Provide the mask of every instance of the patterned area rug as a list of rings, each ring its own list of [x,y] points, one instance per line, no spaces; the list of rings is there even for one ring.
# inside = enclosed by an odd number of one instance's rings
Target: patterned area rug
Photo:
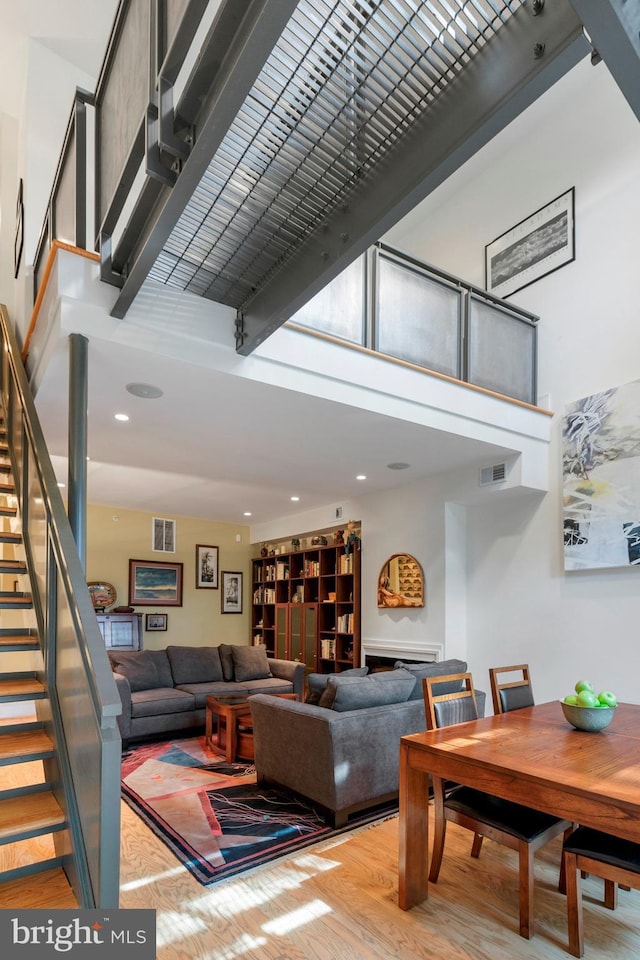
[[[201,883],[208,885],[297,851],[303,847],[362,825],[394,815],[398,804],[382,805],[351,817],[346,827],[336,830],[326,824],[321,812],[283,790],[257,787],[254,767],[244,763],[229,764],[207,748],[204,737],[138,747],[122,757],[122,797]]]

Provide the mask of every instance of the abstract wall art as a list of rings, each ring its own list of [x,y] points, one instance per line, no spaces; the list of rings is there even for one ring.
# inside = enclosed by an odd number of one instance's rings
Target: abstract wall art
[[[587,397],[570,404],[565,410],[563,421],[563,521],[565,570],[579,570],[640,565],[640,379]]]

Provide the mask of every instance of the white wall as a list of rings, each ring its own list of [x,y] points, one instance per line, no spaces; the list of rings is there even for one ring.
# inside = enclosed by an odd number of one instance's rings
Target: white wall
[[[538,701],[564,696],[578,679],[589,676],[600,688],[612,688],[625,700],[639,701],[637,624],[640,619],[640,571],[625,569],[564,574],[562,551],[560,421],[563,405],[584,395],[640,377],[640,310],[636,293],[640,244],[640,126],[604,67],[584,61],[384,239],[471,282],[484,286],[484,245],[571,186],[576,186],[576,261],[518,293],[513,300],[541,317],[539,335],[539,393],[550,394],[554,415],[549,494],[506,494],[495,488],[483,492],[478,503],[477,471],[462,472],[349,502],[350,515],[362,522],[362,639],[406,640],[441,646],[443,656],[467,659],[479,687],[487,690],[489,666],[527,661],[532,668]],[[416,610],[378,610],[375,604],[376,579],[386,556],[396,552],[411,552],[422,563],[426,578],[426,608]],[[317,515],[296,517],[299,530],[309,530]],[[279,530],[282,537],[296,530]]]
[[[639,571],[626,569],[564,574],[562,557],[560,420],[564,404],[602,389],[640,378],[640,311],[637,293],[640,231],[640,126],[602,64],[594,68],[585,60],[453,178],[386,239],[397,246],[480,285],[484,285],[484,245],[571,186],[576,190],[576,261],[514,295],[513,301],[541,316],[539,335],[539,393],[550,394],[554,411],[550,492],[543,498],[515,501],[497,499],[481,508],[467,507],[467,654],[479,686],[486,686],[488,666],[528,660],[532,668],[538,700],[564,696],[579,677],[591,677],[599,688],[610,687],[626,700],[639,701],[637,624],[640,617]],[[406,530],[414,530],[415,518],[407,517]]]

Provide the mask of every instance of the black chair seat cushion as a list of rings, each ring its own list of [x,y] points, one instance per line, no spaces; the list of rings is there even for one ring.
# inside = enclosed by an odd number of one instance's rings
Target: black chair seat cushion
[[[490,795],[466,786],[461,786],[451,792],[445,801],[445,807],[474,818],[518,838],[530,843],[558,822],[558,818],[525,806]]]
[[[597,860],[601,862],[640,874],[640,845],[587,827],[579,827],[567,839],[564,844],[564,849],[570,852]]]

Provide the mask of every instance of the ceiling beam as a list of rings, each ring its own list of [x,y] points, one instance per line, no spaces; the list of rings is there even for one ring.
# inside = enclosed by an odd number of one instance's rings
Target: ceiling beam
[[[195,142],[173,186],[162,191],[149,220],[139,224],[140,241],[127,259],[123,274],[125,278],[111,315],[118,318],[124,317],[170,235],[251,88],[297,5],[296,0],[224,0],[199,57],[197,69],[178,109],[182,108],[197,131]],[[207,95],[202,90],[203,73],[206,77]]]
[[[588,33],[594,48],[605,63],[636,116],[640,121],[640,3],[626,0],[571,0],[572,5]]]
[[[333,211],[300,247],[239,311],[237,326],[238,353],[248,355],[311,298],[550,87],[592,50],[569,0],[556,0],[545,4],[527,4],[516,12],[464,69],[439,98],[361,181],[343,205]]]

